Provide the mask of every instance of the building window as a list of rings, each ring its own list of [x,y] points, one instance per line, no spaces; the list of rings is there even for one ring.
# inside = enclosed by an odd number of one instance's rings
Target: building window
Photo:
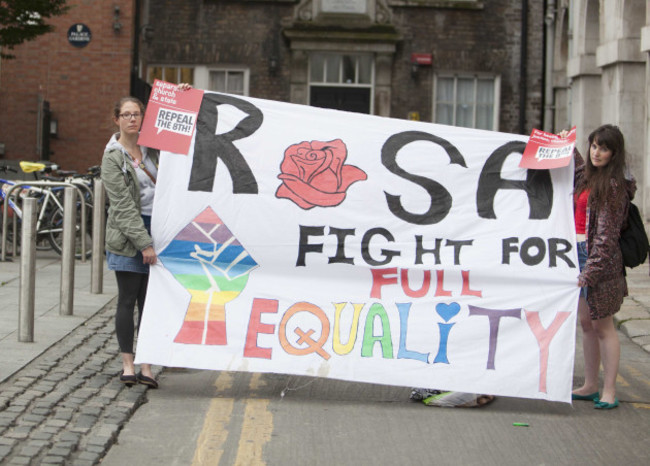
[[[245,95],[245,72],[242,70],[209,70],[209,90],[238,95]]]
[[[325,53],[317,52],[310,55],[309,75],[310,79],[310,105],[318,107],[327,108],[371,114],[373,110],[372,94],[374,67],[373,56],[369,54],[357,54]]]
[[[147,69],[147,82],[152,85],[155,79],[161,80],[173,83],[188,83],[199,89],[209,90],[238,95],[248,95],[249,86],[248,88],[249,73],[247,69],[238,67],[228,67],[220,68],[201,65],[193,67],[184,67],[161,65],[150,65]]]
[[[450,75],[440,74],[435,77],[434,89],[435,88],[434,107],[433,111],[435,123],[479,129],[498,130],[498,117],[499,89],[500,81],[499,77],[483,75]]]
[[[357,85],[368,87],[372,84],[372,56],[364,54],[313,53],[310,57],[310,80],[312,85],[326,84],[329,85],[333,84],[346,86]]]
[[[154,80],[157,79],[176,84],[183,83],[188,83],[194,85],[194,68],[192,67],[157,66],[148,66],[148,72],[147,81],[149,84],[153,84]]]

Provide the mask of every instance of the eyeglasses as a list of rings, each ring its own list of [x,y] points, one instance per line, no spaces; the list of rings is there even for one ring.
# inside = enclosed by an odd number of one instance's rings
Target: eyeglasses
[[[123,113],[119,115],[119,116],[125,120],[130,120],[132,117],[136,119],[138,119],[143,116],[142,115],[141,113],[134,113],[126,112],[128,113]]]

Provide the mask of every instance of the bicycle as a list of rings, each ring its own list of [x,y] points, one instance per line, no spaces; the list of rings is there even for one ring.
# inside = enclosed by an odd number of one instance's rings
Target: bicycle
[[[51,248],[60,254],[62,250],[61,246],[63,226],[63,204],[62,200],[63,186],[48,186],[38,185],[36,181],[33,185],[26,185],[22,188],[15,188],[20,190],[20,194],[7,199],[7,204],[11,209],[12,215],[6,215],[17,223],[22,219],[22,210],[18,200],[28,196],[38,198],[38,209],[36,229],[37,235],[37,244],[41,245],[46,240]],[[44,163],[20,162],[21,169],[26,173],[48,170]],[[0,179],[1,188],[0,195],[3,204],[8,193],[18,182],[8,179]],[[92,250],[92,235],[86,230],[86,257],[90,257]],[[75,256],[81,259],[81,235],[77,233],[75,243]],[[16,172],[18,171],[6,165],[0,165],[0,171],[11,171]],[[77,215],[76,232],[81,232],[81,216]],[[77,203],[78,214],[79,215],[81,203]],[[13,246],[13,235],[9,235],[7,230],[7,238],[11,237]],[[3,246],[8,249],[8,243]],[[8,231],[9,225],[5,225]]]
[[[81,174],[71,171],[57,171],[56,175],[48,177],[50,179],[58,179],[78,187],[83,194],[86,208],[86,257],[90,257],[92,253],[92,216],[94,199],[93,198],[94,181],[100,177],[100,166],[94,166],[89,168],[87,173]],[[57,253],[61,253],[63,236],[61,233],[61,228],[63,221],[62,213],[54,212],[51,218],[51,224],[55,230],[50,236],[53,248]],[[77,220],[81,223],[81,203],[77,201]],[[75,257],[80,258],[81,254],[77,252]],[[80,246],[76,249],[80,250]],[[107,210],[107,205],[104,209]]]

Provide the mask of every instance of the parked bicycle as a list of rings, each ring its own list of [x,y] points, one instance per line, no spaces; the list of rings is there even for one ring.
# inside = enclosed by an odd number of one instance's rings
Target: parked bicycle
[[[79,173],[72,171],[63,171],[59,170],[46,178],[53,180],[60,180],[78,187],[84,197],[86,212],[86,257],[90,257],[92,244],[92,215],[94,203],[93,194],[95,180],[100,178],[100,166],[93,166],[88,169],[87,173]],[[51,247],[60,254],[62,246],[63,235],[59,233],[51,235],[53,242]],[[62,213],[54,213],[51,219],[52,226],[57,228],[62,231],[61,227],[63,220]],[[81,203],[77,201],[77,222],[81,222]],[[80,251],[80,246],[78,246],[76,255],[77,259],[81,257]],[[107,206],[105,206],[105,211],[107,211]],[[80,239],[76,240],[80,243]]]
[[[37,236],[37,246],[42,247],[46,244],[60,254],[61,250],[63,226],[63,187],[55,185],[50,186],[44,185],[38,185],[36,181],[34,185],[25,185],[21,188],[16,188],[6,203],[10,209],[7,213],[7,225],[1,225],[7,231],[5,248],[12,253],[14,240],[13,235],[14,227],[12,223],[16,223],[16,231],[18,235],[21,229],[17,228],[22,217],[21,199],[28,196],[38,199],[38,209],[36,230]],[[81,259],[81,203],[77,202],[78,211],[76,229],[75,256]],[[45,171],[49,168],[43,163],[20,162],[20,167],[24,173],[31,173],[37,171]],[[4,179],[0,178],[0,196],[3,203],[10,190],[17,184],[17,180]],[[88,229],[85,236],[86,241],[85,247],[86,257],[90,257],[92,249],[92,234]],[[17,170],[5,164],[0,164],[0,172],[17,172]]]

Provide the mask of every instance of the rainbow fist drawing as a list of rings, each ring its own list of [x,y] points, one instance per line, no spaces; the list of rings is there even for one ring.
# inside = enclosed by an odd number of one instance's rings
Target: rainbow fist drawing
[[[190,293],[191,297],[182,326],[174,340],[175,343],[212,345],[227,345],[226,322],[226,303],[236,298],[246,286],[250,271],[259,266],[212,209],[208,207],[183,228],[158,257],[181,285]]]

